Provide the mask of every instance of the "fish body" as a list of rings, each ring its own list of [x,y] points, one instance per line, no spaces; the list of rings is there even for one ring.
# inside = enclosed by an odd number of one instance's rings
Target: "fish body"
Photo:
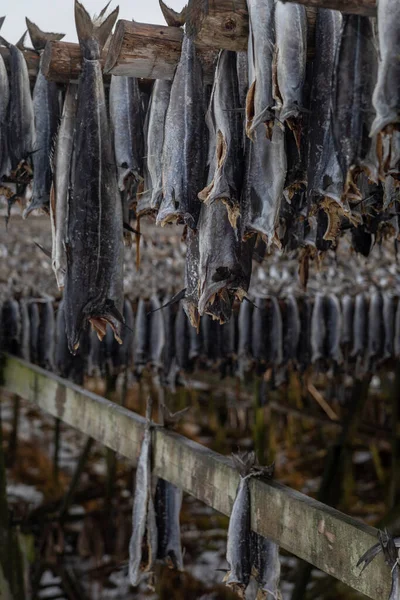
[[[251,573],[251,555],[250,550],[251,528],[250,505],[250,491],[248,478],[241,477],[232,511],[230,518],[228,530],[227,553],[226,558],[230,568],[228,575],[225,581],[226,585],[230,586],[240,597],[244,598],[244,592],[249,582]]]
[[[169,222],[183,222],[192,228],[196,228],[200,210],[200,201],[197,196],[204,183],[206,155],[205,148],[204,94],[202,68],[196,53],[194,43],[185,35],[183,41],[180,60],[176,70],[172,84],[169,103],[165,123],[162,164],[163,197],[155,223],[163,225]]]
[[[132,586],[138,586],[143,568],[147,570],[143,565],[142,549],[144,538],[146,532],[150,505],[150,516],[152,512],[151,468],[151,440],[150,415],[148,415],[136,471],[135,486],[132,514],[132,533],[129,544],[129,580]],[[154,543],[152,539],[148,540],[149,552],[148,563],[152,563],[155,558],[154,549],[149,543]],[[147,568],[151,565],[147,564]]]
[[[377,291],[371,294],[368,316],[368,358],[375,361],[378,359],[382,358],[384,347],[384,335],[385,331],[383,313],[383,301],[382,294]]]
[[[199,198],[208,204],[220,201],[226,206],[230,223],[235,230],[240,213],[240,200],[243,163],[243,149],[242,120],[240,112],[240,103],[236,61],[237,61],[236,53],[225,50],[220,52],[216,69],[209,109],[206,118],[210,138],[215,136],[215,157],[211,164],[214,169],[211,182],[199,194]]]
[[[251,533],[252,551],[252,559],[253,573],[257,582],[261,594],[261,598],[268,598],[269,594],[275,600],[281,600],[282,596],[280,590],[280,583],[281,565],[279,555],[279,546],[275,542],[252,531]]]
[[[0,60],[0,180],[3,175],[8,173],[10,167],[7,143],[7,115],[10,96],[9,80],[3,57],[1,55]],[[0,21],[0,28],[1,28],[4,18],[4,16]]]
[[[39,340],[39,313],[38,304],[35,302],[30,302],[28,308],[29,312],[30,330],[30,352],[31,360],[34,364],[38,364],[39,356],[39,350],[38,346]]]
[[[272,366],[278,366],[282,363],[283,355],[283,334],[282,317],[278,300],[275,296],[270,296],[268,303],[268,321],[267,330],[268,340],[267,344],[268,354],[268,361]]]
[[[146,310],[146,305],[144,300],[141,297],[138,302],[135,322],[134,345],[134,363],[136,369],[146,364],[148,357],[148,320]]]
[[[261,362],[266,362],[268,355],[268,347],[267,349],[268,340],[267,329],[268,325],[267,300],[263,298],[256,298],[255,303],[256,307],[253,311],[252,316],[252,326],[251,341],[252,355],[255,360]]]
[[[283,363],[293,362],[297,360],[298,348],[301,329],[300,315],[296,298],[291,294],[287,296],[285,303],[285,317],[283,320]]]
[[[346,293],[342,298],[341,302],[342,320],[342,324],[341,343],[344,348],[351,348],[353,340],[353,333],[354,305],[354,301],[353,297]]]
[[[250,369],[251,364],[252,338],[252,319],[253,307],[250,302],[243,301],[240,306],[238,321],[238,367],[239,373],[241,377],[247,373]]]
[[[21,299],[19,303],[20,312],[21,318],[21,349],[20,354],[22,358],[28,362],[30,362],[30,327],[29,310],[28,303],[26,299]]]
[[[315,46],[316,50],[312,80],[310,110],[312,116],[309,121],[308,165],[307,172],[308,185],[307,192],[309,206],[313,203],[317,204],[325,197],[329,197],[340,203],[343,190],[343,177],[334,147],[333,140],[331,103],[332,97],[332,82],[336,61],[337,49],[340,39],[342,16],[339,11],[319,8],[317,13]]]
[[[180,306],[177,313],[175,321],[175,351],[176,361],[179,369],[184,372],[189,370],[191,362],[189,358],[190,345],[189,322],[183,307]]]
[[[303,104],[303,87],[306,73],[307,51],[307,17],[305,7],[299,4],[285,3],[280,0],[277,0],[275,8],[276,55],[276,71],[277,89],[275,93],[276,107],[279,111],[281,122],[287,122],[300,143],[300,133],[301,111]]]
[[[67,265],[66,246],[68,197],[72,150],[76,115],[77,99],[77,85],[70,83],[67,89],[64,102],[62,116],[56,142],[53,173],[53,192],[50,203],[50,216],[52,228],[52,265],[59,289],[63,289]]]
[[[100,53],[110,33],[118,14],[118,10],[113,11],[107,18],[93,23],[83,6],[75,0],[75,18],[83,59],[82,71],[79,79],[76,120],[81,125],[75,128],[68,203],[67,246],[67,268],[65,286],[67,334],[71,353],[78,349],[81,331],[89,320],[101,339],[104,337],[108,323],[112,327],[116,339],[120,340],[123,303],[123,228],[121,200],[119,196],[111,136],[108,120],[100,58]]]
[[[354,317],[353,326],[353,346],[352,355],[353,357],[364,356],[368,342],[368,333],[367,329],[368,325],[368,306],[366,298],[363,293],[358,293],[355,299]]]
[[[154,502],[158,537],[157,544],[157,559],[164,561],[170,566],[180,571],[183,571],[183,561],[180,530],[180,513],[182,502],[182,490],[159,477],[157,483]]]
[[[315,298],[312,315],[311,332],[312,362],[314,363],[320,360],[324,357],[325,353],[326,326],[324,313],[325,309],[325,299],[324,294],[318,293]]]
[[[340,302],[335,294],[329,294],[326,299],[326,313],[327,335],[327,356],[337,364],[341,364],[343,357],[340,345],[342,326],[342,316]]]
[[[55,141],[60,118],[60,92],[57,83],[49,80],[43,75],[39,65],[39,70],[37,76],[33,92],[33,104],[36,138],[32,156],[33,172],[33,182],[32,197],[30,202],[23,214],[25,219],[34,209],[40,209],[49,214],[50,198],[50,193],[52,182],[51,156]]]
[[[149,327],[149,348],[150,362],[154,369],[158,370],[162,368],[166,342],[166,337],[164,317],[163,311],[159,310],[161,307],[161,303],[157,295],[153,295],[150,299],[150,311],[151,311]]]
[[[370,150],[371,142],[369,135],[373,112],[371,97],[376,80],[377,60],[376,52],[373,42],[373,33],[371,21],[368,17],[356,15],[344,15],[342,25],[340,40],[337,51],[333,82],[332,111],[333,138],[337,155],[345,182],[344,197],[354,197],[358,198],[360,193],[355,181],[355,171],[360,168],[362,162]]]
[[[1,334],[2,342],[1,347],[6,351],[18,356],[20,353],[21,331],[21,316],[19,304],[15,299],[9,298],[3,303],[1,315]]]
[[[396,358],[400,358],[400,300],[397,305],[395,323],[395,328],[394,347],[394,353]]]
[[[247,146],[246,174],[243,193],[244,197],[244,226],[246,231],[259,233],[265,237],[269,247],[276,238],[275,231],[278,224],[279,214],[285,184],[287,165],[287,161],[285,149],[285,134],[279,125],[275,124],[271,129],[271,140],[267,139],[263,127],[255,128],[253,135],[254,141]]]
[[[118,170],[118,184],[120,191],[124,191],[126,187],[135,182],[138,183],[142,178],[144,149],[143,126],[144,118],[140,91],[137,79],[133,77],[119,76],[111,76],[110,93],[110,118],[114,139],[115,158]],[[133,179],[129,185],[129,178]]]
[[[260,130],[260,136],[267,134],[270,138],[274,119],[273,109],[275,104],[273,96],[273,72],[275,45],[275,24],[274,20],[275,0],[247,0],[247,4],[249,15],[248,59],[249,63],[248,71],[249,75],[249,88],[246,99],[246,133],[251,139],[259,125],[265,123],[266,131]]]
[[[384,332],[384,358],[386,359],[391,358],[394,354],[394,336],[395,332],[396,310],[396,299],[393,295],[389,293],[385,293],[383,296],[383,310]]]
[[[48,370],[53,370],[54,362],[54,350],[55,328],[55,322],[53,304],[50,300],[40,305],[40,316],[38,334],[38,358],[39,366]]]
[[[373,106],[376,112],[375,118],[372,124],[370,133],[371,137],[393,124],[399,123],[400,117],[400,66],[398,58],[400,51],[400,35],[398,24],[400,17],[400,4],[395,0],[381,0],[377,1],[378,17],[379,55],[378,76],[372,99]]]
[[[194,231],[189,228],[187,232],[187,247],[185,263],[185,296],[182,304],[192,326],[197,329],[200,321],[200,317],[198,309],[199,295],[199,264],[200,260],[199,237],[199,231]]]
[[[145,145],[145,161],[148,174],[148,187],[145,188],[144,195],[148,196],[148,202],[149,208],[153,211],[158,210],[163,197],[162,174],[162,151],[164,140],[165,121],[171,94],[171,81],[165,80],[156,80],[152,91],[146,119],[147,121]]]
[[[5,45],[9,48],[10,56],[10,100],[8,105],[7,124],[8,153],[12,170],[16,169],[21,161],[28,161],[29,157],[35,148],[35,135],[34,112],[33,103],[30,88],[29,76],[26,62],[22,51],[14,45],[10,44],[2,40]]]
[[[246,51],[240,51],[236,53],[237,64],[236,64],[238,84],[239,96],[239,103],[241,108],[245,109],[246,97],[249,85],[248,68],[248,57]]]
[[[300,367],[304,372],[311,362],[312,354],[312,345],[311,341],[312,337],[312,319],[313,307],[309,298],[308,297],[304,297],[301,303],[300,312],[300,321],[301,325],[297,359]]]

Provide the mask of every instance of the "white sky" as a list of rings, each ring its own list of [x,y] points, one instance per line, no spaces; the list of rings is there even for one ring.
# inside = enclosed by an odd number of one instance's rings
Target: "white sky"
[[[65,41],[77,41],[74,19],[74,0],[1,0],[0,16],[7,16],[0,34],[9,42],[16,43],[26,29],[25,16],[34,22],[43,30],[66,34]],[[119,5],[119,18],[130,20],[131,19],[141,22],[159,24],[166,24],[159,7],[158,0],[111,0],[110,10]],[[81,0],[90,14],[98,14],[108,0]],[[167,4],[175,10],[179,10],[186,4],[186,0],[167,0]]]

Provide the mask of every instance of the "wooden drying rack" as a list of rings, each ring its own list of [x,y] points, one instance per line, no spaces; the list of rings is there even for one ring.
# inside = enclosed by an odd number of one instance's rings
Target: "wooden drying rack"
[[[274,540],[283,548],[374,600],[380,600],[389,596],[391,578],[389,566],[385,566],[382,554],[373,561],[362,575],[356,565],[359,557],[377,541],[377,530],[318,501],[274,481],[268,482],[254,478],[251,482],[252,513],[251,518],[253,530]],[[145,420],[139,415],[36,366],[14,357],[6,356],[0,379],[0,386],[8,392],[33,403],[60,420],[100,442],[136,464],[143,436]],[[236,493],[239,477],[229,458],[216,453],[180,435],[156,426],[153,430],[153,445],[154,472],[221,513],[230,515]]]
[[[129,76],[147,79],[172,79],[180,54],[183,32],[180,28],[139,23],[134,21],[119,20],[107,52],[103,54],[104,73],[108,74]],[[212,82],[216,51],[222,49],[241,51],[246,50],[248,35],[248,16],[246,0],[189,0],[186,27],[187,32],[197,45],[206,81]],[[42,71],[48,79],[62,83],[78,79],[81,68],[81,54],[79,44],[60,41],[54,41],[47,44],[42,62]],[[315,12],[318,7],[341,10],[342,12],[370,16],[376,15],[376,0],[297,0],[297,2],[306,5],[309,23],[309,55],[313,56]],[[31,78],[35,78],[39,68],[39,59],[36,53],[26,50],[25,55]],[[0,47],[0,51],[8,65],[8,50]]]

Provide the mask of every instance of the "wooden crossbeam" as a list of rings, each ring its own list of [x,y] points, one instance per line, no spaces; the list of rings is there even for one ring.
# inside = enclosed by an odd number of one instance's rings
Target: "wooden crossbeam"
[[[379,556],[360,577],[356,565],[358,558],[377,541],[377,530],[279,483],[253,479],[251,483],[252,501],[252,528],[259,533],[276,541],[280,546],[373,599],[378,600],[388,597],[390,589],[390,569],[384,564],[383,557]],[[4,389],[36,404],[47,412],[112,449],[136,463],[140,448],[144,427],[144,419],[138,415],[38,367],[13,357],[6,357],[1,380]],[[229,459],[210,450],[178,434],[156,427],[153,431],[155,474],[173,483],[221,513],[227,515],[231,513],[239,478]]]

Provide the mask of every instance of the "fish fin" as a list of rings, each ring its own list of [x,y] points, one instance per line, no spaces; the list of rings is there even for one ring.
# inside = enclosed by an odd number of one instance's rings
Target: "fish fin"
[[[24,44],[27,33],[27,29],[15,45],[20,51],[24,51],[25,50],[25,46]]]
[[[2,17],[0,17],[0,30],[2,26],[6,17],[4,16]]]
[[[5,46],[5,47],[10,48],[11,44],[1,36],[0,37],[0,43]],[[4,18],[3,16],[3,22],[4,20],[5,16]]]
[[[176,294],[166,303],[161,306],[160,307],[148,312],[147,315],[148,316],[157,311],[172,305],[179,302],[181,299],[185,298],[186,288],[184,288]]]
[[[382,547],[380,542],[378,543],[377,543],[368,550],[362,555],[358,561],[356,566],[359,567],[363,566],[362,567],[360,574],[365,570],[365,569],[372,561],[382,550]]]
[[[65,37],[65,34],[62,34],[42,31],[39,27],[28,18],[26,16],[26,23],[28,30],[33,46],[35,50],[39,51],[44,49],[48,41],[59,41]]]
[[[168,26],[177,27],[183,26],[185,24],[187,16],[187,5],[183,8],[181,12],[179,13],[175,11],[164,3],[163,0],[159,0],[159,4],[164,17],[166,21]]]
[[[113,11],[104,19],[103,17],[108,5],[101,11],[100,16],[96,19],[92,20],[89,14],[79,0],[75,0],[75,19],[78,38],[84,54],[87,59],[98,59],[102,50],[106,43],[111,33],[113,27],[118,16],[119,11],[118,7]]]
[[[38,242],[34,242],[37,247],[49,258],[51,259],[52,257],[52,253],[47,249],[39,243]]]

